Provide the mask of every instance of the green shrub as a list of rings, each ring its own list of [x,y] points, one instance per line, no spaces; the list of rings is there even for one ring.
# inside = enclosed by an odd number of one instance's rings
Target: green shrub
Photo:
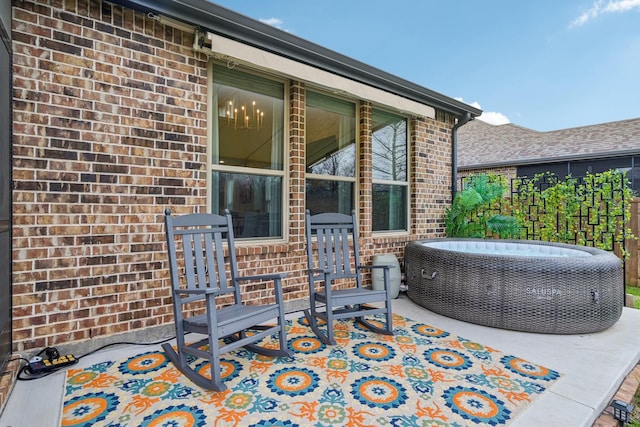
[[[457,193],[451,207],[446,210],[445,217],[446,233],[447,237],[469,237],[482,238],[493,235],[503,238],[517,237],[520,232],[520,226],[515,217],[499,214],[490,215],[490,210],[500,203],[506,188],[506,181],[496,176],[478,175],[472,177],[466,182],[462,191]]]
[[[513,194],[512,207],[513,214],[523,225],[523,235],[533,239],[554,242],[571,243],[582,245],[590,243],[594,246],[612,252],[617,244],[622,255],[628,257],[623,244],[625,240],[635,238],[627,224],[630,218],[630,209],[633,196],[629,181],[625,174],[611,170],[605,172],[587,175],[580,179],[568,176],[562,181],[551,173],[539,174],[532,179],[516,180],[517,185]],[[541,188],[541,182],[545,182],[545,189]]]
[[[485,174],[468,177],[464,182],[463,189],[457,193],[450,208],[445,211],[446,236],[451,237],[478,237],[520,238],[594,246],[612,252],[616,247],[624,258],[629,257],[623,243],[628,239],[636,239],[628,225],[633,194],[629,180],[623,172],[611,171],[589,174],[582,178],[567,177],[563,180],[550,173],[538,174],[533,179],[519,178],[512,180],[512,193],[506,198],[502,196],[508,187],[504,175]]]

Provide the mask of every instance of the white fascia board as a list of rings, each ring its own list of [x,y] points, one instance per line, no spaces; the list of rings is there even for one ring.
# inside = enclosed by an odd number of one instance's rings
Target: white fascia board
[[[207,37],[211,44],[211,55],[216,58],[234,61],[277,73],[290,78],[319,86],[333,93],[349,96],[359,99],[370,101],[375,104],[389,108],[408,115],[435,119],[435,109],[428,105],[419,103],[379,89],[339,76],[281,56],[208,32]]]

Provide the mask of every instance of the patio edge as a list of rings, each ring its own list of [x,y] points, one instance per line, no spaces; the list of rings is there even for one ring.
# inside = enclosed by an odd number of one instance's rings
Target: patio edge
[[[611,400],[619,399],[625,402],[632,403],[635,395],[640,385],[640,365],[638,363],[626,377]],[[613,413],[610,405],[608,405],[591,427],[617,427],[620,423],[613,418]]]

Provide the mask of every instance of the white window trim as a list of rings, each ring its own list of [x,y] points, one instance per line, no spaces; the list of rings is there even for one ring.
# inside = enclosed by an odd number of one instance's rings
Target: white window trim
[[[351,177],[335,175],[315,174],[310,173],[306,173],[305,178],[310,179],[328,181],[356,182],[356,177]]]
[[[355,135],[354,170],[354,176],[348,176],[321,174],[317,174],[305,172],[305,185],[307,180],[318,180],[334,182],[348,182],[353,183],[353,208],[358,212],[360,211],[359,207],[360,203],[360,182],[358,178],[360,173],[361,162],[359,161],[360,149],[360,109],[361,102],[349,99],[334,93],[328,93],[318,86],[314,84],[306,87],[304,91],[311,91],[340,100],[344,100],[354,104]],[[307,110],[307,106],[305,101],[305,126],[307,122],[306,118]],[[306,201],[306,193],[305,198]]]
[[[206,165],[206,212],[210,212],[213,202],[212,171],[243,173],[254,175],[273,176],[282,177],[283,192],[282,197],[282,237],[264,238],[244,238],[236,240],[236,246],[250,246],[258,244],[280,244],[289,242],[289,193],[288,189],[290,184],[289,177],[290,159],[288,155],[283,155],[283,170],[245,168],[240,166],[213,165],[213,151],[212,147],[215,131],[212,120],[207,117],[207,143],[206,152],[207,158]],[[283,103],[284,115],[283,131],[284,135],[283,148],[284,154],[289,152],[289,113],[290,108],[289,97],[289,85],[284,81],[284,95]],[[217,105],[214,105],[214,97],[212,88],[213,82],[213,68],[215,61],[210,58],[207,67],[208,89],[207,98],[207,112],[217,111]],[[268,78],[275,78],[272,76],[264,76]]]
[[[412,169],[411,168],[411,163],[409,158],[410,154],[411,128],[411,121],[409,117],[403,117],[406,121],[407,131],[407,166],[407,174],[406,181],[402,181],[378,179],[372,179],[372,184],[379,184],[388,185],[403,186],[407,188],[406,213],[406,230],[372,230],[372,234],[377,237],[389,235],[398,236],[409,235],[411,227],[411,218],[410,185]],[[389,109],[372,106],[372,111],[376,109],[385,111]]]

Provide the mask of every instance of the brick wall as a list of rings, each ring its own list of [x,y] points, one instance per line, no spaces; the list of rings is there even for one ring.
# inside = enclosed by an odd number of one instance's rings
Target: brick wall
[[[451,131],[454,124],[454,117],[439,112],[435,120],[417,118],[412,121],[412,130],[410,148],[411,192],[410,197],[412,223],[411,227],[413,238],[430,238],[444,236],[445,229],[443,220],[445,208],[451,204],[451,180],[452,162]]]
[[[206,131],[206,58],[193,54],[190,35],[159,25],[142,14],[101,2],[42,2],[14,1],[14,271],[13,284],[14,348],[19,350],[81,340],[167,323],[172,320],[163,251],[162,210],[167,205],[181,206],[181,211],[201,210],[206,201],[205,163]]]
[[[206,210],[207,84],[207,57],[192,51],[192,35],[161,25],[142,13],[96,0],[13,1],[14,73],[14,268],[13,285],[14,351],[81,342],[173,324],[164,241],[163,208],[170,207],[175,214]],[[443,235],[442,214],[450,200],[452,116],[439,113],[437,119],[412,118],[410,159],[411,232],[395,236],[377,236],[371,234],[371,161],[370,134],[371,104],[361,101],[359,195],[363,258],[367,262],[375,252],[392,252],[401,257],[407,240]],[[240,244],[237,249],[240,273],[289,272],[284,284],[285,297],[289,302],[303,301],[307,295],[304,237],[305,143],[305,83],[290,81],[289,96],[288,243]],[[244,288],[245,299],[257,301],[267,298],[262,287]]]
[[[470,169],[458,171],[458,189],[460,189],[460,181],[464,178],[469,176],[485,174],[489,174],[500,175],[505,176],[507,182],[511,182],[511,180],[517,177],[517,169],[514,165],[509,167],[485,168]]]

